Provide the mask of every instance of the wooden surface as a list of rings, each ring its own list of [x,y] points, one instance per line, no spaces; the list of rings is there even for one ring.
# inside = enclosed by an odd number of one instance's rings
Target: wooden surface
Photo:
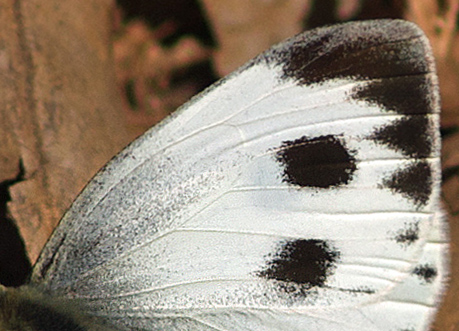
[[[113,62],[110,50],[110,11],[112,0],[96,1],[74,0],[70,1],[50,0],[44,1],[36,0],[18,1],[8,0],[2,2],[0,10],[0,125],[1,148],[0,167],[0,181],[15,178],[19,172],[19,163],[24,165],[24,180],[10,187],[11,200],[8,205],[10,215],[16,222],[24,239],[30,259],[34,261],[65,210],[95,172],[133,138],[125,129],[114,77]]]

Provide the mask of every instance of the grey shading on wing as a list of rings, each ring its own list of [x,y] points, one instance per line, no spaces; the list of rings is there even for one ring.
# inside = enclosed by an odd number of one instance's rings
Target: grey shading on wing
[[[404,21],[381,20],[346,24],[313,30],[299,35],[263,53],[243,67],[193,99],[160,125],[150,130],[113,159],[88,185],[68,211],[43,251],[34,269],[30,284],[83,304],[91,315],[98,316],[122,330],[427,330],[438,305],[446,272],[447,241],[439,204],[440,177],[439,98],[433,58],[426,38],[415,25]]]

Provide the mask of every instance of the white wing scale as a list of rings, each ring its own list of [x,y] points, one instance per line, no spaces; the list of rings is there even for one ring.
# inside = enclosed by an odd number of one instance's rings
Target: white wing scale
[[[413,24],[401,21],[373,21],[348,24],[314,30],[295,37],[264,53],[184,106],[169,119],[134,142],[106,166],[88,185],[65,216],[44,250],[34,270],[30,284],[83,303],[89,313],[102,318],[120,329],[161,330],[426,330],[433,316],[443,286],[447,245],[439,204],[440,177],[439,102],[433,59],[425,37]]]

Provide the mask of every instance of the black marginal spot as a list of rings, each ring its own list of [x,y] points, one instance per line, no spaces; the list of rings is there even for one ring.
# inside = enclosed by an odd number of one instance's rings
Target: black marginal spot
[[[356,168],[356,163],[353,155],[354,151],[349,151],[341,141],[336,137],[331,135],[310,138],[304,137],[291,141],[284,141],[277,152],[276,158],[284,167],[283,181],[296,186],[305,187],[311,187],[328,188],[334,186],[345,185],[352,179],[352,175]]]
[[[431,121],[425,116],[406,116],[391,123],[383,126],[375,130],[368,138],[377,143],[385,145],[394,150],[402,153],[407,156],[414,158],[426,158],[431,156],[433,148],[433,129]]]
[[[414,203],[417,207],[426,206],[432,192],[432,170],[429,164],[424,161],[413,163],[409,166],[396,172],[389,178],[383,180],[383,187],[387,187],[392,191],[400,194]]]
[[[309,85],[339,78],[366,79],[419,75],[433,71],[432,63],[426,55],[429,51],[422,38],[421,33],[414,25],[401,21],[393,21],[382,20],[376,21],[352,23],[317,29],[295,37],[281,46],[273,49],[269,52],[264,54],[264,59],[269,63],[282,66],[282,74],[281,79],[293,79],[300,85]]]
[[[385,111],[392,111],[397,113],[406,115],[411,114],[428,114],[438,112],[438,100],[435,88],[435,84],[430,76],[421,74],[417,76],[391,77],[382,79],[373,80],[362,86],[356,87],[351,95],[352,98],[358,101],[363,101],[371,105],[377,105]]]
[[[419,226],[418,222],[414,223],[405,224],[405,228],[399,230],[394,238],[397,243],[405,245],[410,245],[417,241],[419,238]]]
[[[340,256],[340,252],[331,247],[326,241],[313,239],[300,239],[298,240],[285,242],[275,254],[268,256],[269,261],[266,269],[258,273],[258,276],[273,280],[284,282],[289,282],[304,286],[308,289],[315,287],[323,287],[326,282],[328,277],[336,267],[336,262]],[[288,287],[282,287],[283,290],[288,290]]]
[[[415,268],[412,273],[427,283],[432,283],[433,281],[436,277],[438,273],[435,267],[429,264],[423,264],[425,265],[420,265]]]

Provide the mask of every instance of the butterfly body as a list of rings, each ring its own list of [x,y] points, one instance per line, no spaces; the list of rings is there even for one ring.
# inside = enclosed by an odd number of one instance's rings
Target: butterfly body
[[[413,24],[401,21],[382,20],[347,24],[319,29],[299,35],[267,51],[187,104],[159,126],[152,129],[121,152],[90,182],[67,213],[44,249],[34,269],[29,286],[79,304],[86,313],[116,330],[426,330],[434,314],[444,285],[447,239],[439,205],[440,175],[439,102],[436,74],[430,49],[424,35]]]

